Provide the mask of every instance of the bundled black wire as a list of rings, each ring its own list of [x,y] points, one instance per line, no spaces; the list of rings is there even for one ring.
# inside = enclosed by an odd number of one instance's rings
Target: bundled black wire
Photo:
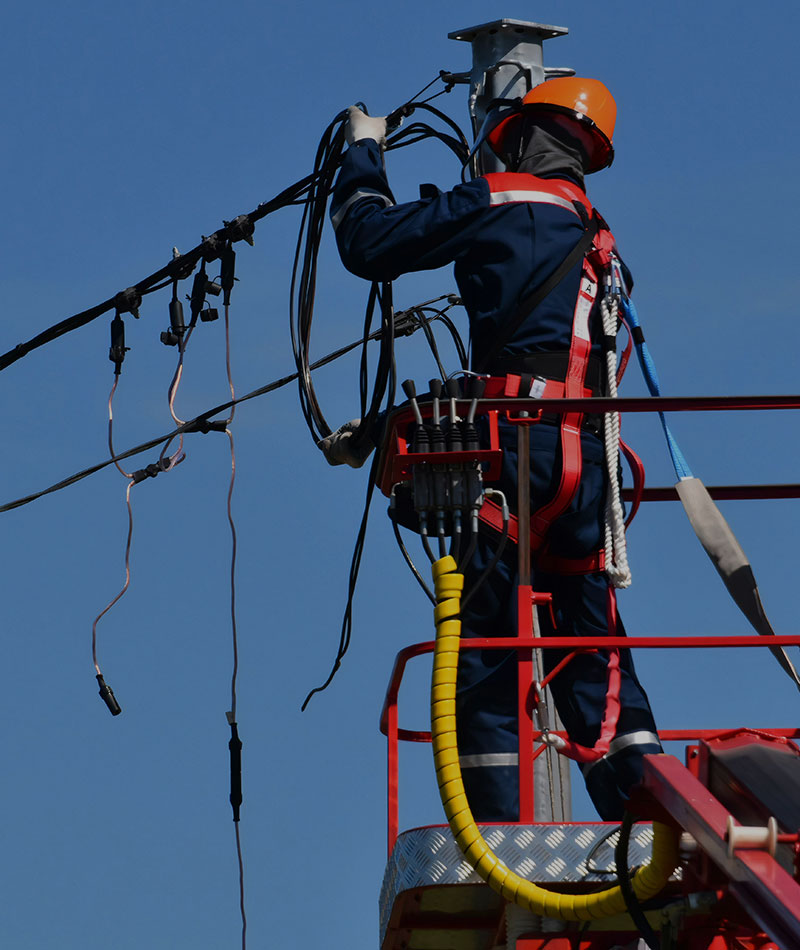
[[[452,130],[452,135],[440,131],[423,122],[414,122],[394,134],[387,140],[386,151],[413,144],[428,138],[436,138],[453,151],[462,166],[467,162],[470,149],[469,144],[463,132],[456,122],[440,110],[424,102],[409,102],[387,117],[390,126],[393,118],[407,117],[417,110],[422,109],[434,115]]]
[[[301,409],[312,437],[317,444],[332,432],[318,400],[311,375],[311,336],[315,305],[318,255],[330,196],[345,144],[346,111],[337,115],[324,131],[317,150],[296,247],[290,294],[290,328],[294,358],[299,376],[298,385]],[[371,285],[365,316],[364,340],[369,336],[376,303],[380,304],[382,334],[380,352],[373,382],[369,383],[365,348],[362,354],[360,377],[361,427],[353,438],[357,441],[369,437],[391,378],[394,366],[391,285]],[[413,144],[425,138],[437,138],[449,147],[463,164],[469,152],[467,141],[458,125],[444,113],[426,103],[408,102],[388,117],[389,125],[419,109],[427,110],[446,124],[454,134],[443,133],[426,124],[417,122],[391,136],[386,143],[387,150]]]
[[[299,231],[295,254],[290,291],[290,328],[293,352],[298,374],[298,385],[301,409],[312,436],[317,443],[332,432],[322,412],[312,382],[310,366],[311,333],[315,300],[318,257],[329,197],[345,144],[346,112],[340,112],[324,131],[317,150],[309,189]]]

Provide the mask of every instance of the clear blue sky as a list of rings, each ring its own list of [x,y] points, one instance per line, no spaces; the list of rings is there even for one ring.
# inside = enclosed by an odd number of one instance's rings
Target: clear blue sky
[[[154,2],[61,4],[34,0],[7,13],[2,45],[4,147],[0,159],[4,184],[2,351],[141,278],[239,212],[248,211],[309,171],[320,133],[338,110],[362,98],[374,114],[388,113],[441,70],[468,69],[469,48],[447,40],[447,32],[504,15],[570,27],[570,35],[546,45],[545,61],[604,79],[618,100],[617,161],[590,182],[590,195],[610,222],[636,279],[636,300],[667,395],[797,391],[797,71],[798,7],[787,0],[764,6],[724,3],[552,2],[378,4]],[[229,460],[224,437],[193,435],[180,469],[134,490],[135,523],[131,591],[99,627],[101,663],[125,710],[112,720],[97,695],[90,654],[91,620],[122,584],[126,482],[112,469],[2,518],[5,635],[0,686],[3,750],[0,945],[18,950],[238,947],[237,870],[228,795],[226,711],[231,663],[227,578],[230,545],[224,509]],[[432,636],[430,610],[397,554],[379,502],[369,532],[350,653],[332,688],[299,713],[304,693],[326,676],[334,653],[366,473],[329,468],[309,439],[291,388],[241,407],[235,422],[239,470],[234,505],[239,530],[240,724],[245,745],[243,822],[250,946],[375,946],[384,849],[385,749],[376,722],[393,657],[400,646]],[[112,378],[106,317],[17,363],[2,374],[3,502],[42,487],[106,456],[106,402]],[[629,535],[635,586],[620,598],[628,630],[640,634],[747,632],[676,504],[657,504],[641,513]],[[795,725],[798,695],[766,652],[708,652],[695,657],[649,652],[636,660],[662,727]],[[292,370],[288,330],[289,268],[300,214],[289,208],[258,225],[255,248],[237,245],[240,279],[233,300],[233,365],[237,391],[247,391]],[[794,414],[676,417],[672,423],[691,464],[707,484],[797,480],[798,440]],[[132,445],[170,429],[166,393],[176,354],[157,339],[168,323],[166,294],[148,297],[139,322],[127,319],[129,353],[115,402],[118,446]],[[724,508],[755,567],[776,630],[796,632],[797,502],[726,504]],[[314,347],[318,356],[359,334],[366,287],[342,270],[327,234],[322,254]],[[187,417],[226,399],[221,323],[200,326],[188,353],[177,413]],[[453,184],[459,171],[441,146],[429,143],[387,157],[397,198],[414,198],[418,181]],[[427,747],[405,754],[400,823],[405,827],[440,821]],[[345,361],[317,374],[326,413],[337,423],[357,414],[356,363]],[[646,460],[650,484],[668,484],[672,473],[655,419],[637,418],[624,427]],[[455,288],[448,271],[399,280],[394,297],[401,308]],[[402,699],[401,718],[409,727],[425,727],[425,669],[423,663]],[[400,378],[434,374],[421,340],[398,346]],[[466,97],[462,86],[440,101],[460,123],[466,121]],[[593,817],[582,789],[575,789],[575,817]],[[644,392],[635,366],[623,394]]]

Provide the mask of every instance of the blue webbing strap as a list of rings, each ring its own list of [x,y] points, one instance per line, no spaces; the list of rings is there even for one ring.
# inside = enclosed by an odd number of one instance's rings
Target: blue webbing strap
[[[655,366],[646,344],[641,336],[641,325],[634,304],[626,295],[622,293],[621,300],[624,313],[632,331],[637,328],[640,333],[633,336],[638,359],[643,373],[644,378],[651,395],[656,397],[661,395],[659,382]],[[667,423],[663,412],[658,412],[666,439],[673,466],[678,479],[694,477]],[[636,342],[637,335],[641,338],[641,342]]]

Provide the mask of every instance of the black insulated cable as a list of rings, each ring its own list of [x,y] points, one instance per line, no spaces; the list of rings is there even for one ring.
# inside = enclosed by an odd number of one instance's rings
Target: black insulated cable
[[[172,259],[168,264],[125,290],[90,308],[67,318],[41,332],[29,340],[16,346],[0,356],[0,372],[34,350],[88,324],[100,316],[115,308],[122,312],[130,312],[137,318],[142,296],[177,279],[181,280],[187,278],[201,260],[212,260],[219,256],[219,251],[226,241],[248,240],[245,234],[247,228],[240,222],[243,217],[252,225],[281,208],[294,204],[305,195],[313,181],[314,175],[309,175],[289,186],[276,196],[261,204],[249,214],[238,216],[221,229],[206,237],[193,249]]]
[[[135,456],[171,440],[182,433],[193,432],[225,431],[227,423],[222,421],[211,421],[210,417],[217,415],[245,402],[271,393],[299,379],[299,374],[295,372],[268,383],[242,396],[206,410],[172,431],[119,453],[114,457],[86,468],[53,484],[46,488],[4,504],[0,508],[0,514],[29,504],[44,496],[64,489],[102,470],[115,463]],[[363,340],[359,338],[319,359],[309,366],[309,370],[317,370],[362,346]],[[418,323],[409,320],[408,315],[416,308],[396,314],[396,334],[405,335],[418,329]],[[369,340],[378,340],[381,330],[372,333]]]
[[[461,600],[461,615],[476,592],[492,573],[503,554],[509,536],[510,513],[505,495],[501,491],[494,489],[488,489],[485,494],[498,496],[501,500],[501,505],[503,525],[498,543],[492,557],[474,584]],[[464,561],[466,567],[466,557]]]
[[[395,519],[391,518],[392,524],[393,532],[400,551],[413,575],[424,592],[432,604],[436,605],[436,599],[432,591],[430,590],[420,572],[414,563],[403,540],[399,527]],[[391,500],[394,501],[394,495]]]
[[[46,329],[27,341],[19,344],[0,356],[0,372],[34,350],[86,325],[116,307],[121,312],[130,312],[137,317],[142,296],[177,280],[187,279],[199,262],[217,259],[226,241],[235,243],[243,239],[251,245],[256,223],[281,208],[300,204],[317,206],[310,222],[318,236],[324,216],[319,214],[321,199],[327,200],[343,149],[346,111],[337,115],[324,134],[318,150],[314,171],[291,185],[247,214],[239,215],[224,223],[224,227],[205,238],[193,249],[172,259],[169,263],[130,287],[92,307],[71,316]],[[429,126],[417,123],[391,137],[387,143],[387,150],[402,147],[430,137],[439,139],[450,148],[463,164],[462,154],[470,152],[467,140],[460,128],[449,116],[428,104],[411,102],[405,106],[428,111],[449,127],[453,134],[442,133]]]
[[[353,602],[363,551],[372,498],[377,479],[379,460],[379,452],[374,454],[367,482],[365,503],[351,561],[348,582],[348,594],[340,631],[340,641],[334,661],[328,676],[321,685],[312,689],[306,697],[301,707],[301,711],[305,710],[314,694],[324,691],[330,684],[335,676],[350,645],[353,622]]]
[[[650,950],[660,950],[661,946],[659,938],[651,926],[633,889],[628,863],[629,840],[635,818],[632,813],[626,811],[619,830],[619,838],[615,848],[615,863],[620,889],[628,912]]]
[[[301,410],[316,445],[332,431],[324,416],[318,402],[311,377],[310,360],[310,342],[316,292],[317,264],[322,231],[324,227],[329,196],[345,144],[346,112],[340,112],[325,130],[319,144],[314,162],[313,183],[310,187],[302,216],[296,247],[290,287],[290,332],[295,363],[298,373],[298,387]]]

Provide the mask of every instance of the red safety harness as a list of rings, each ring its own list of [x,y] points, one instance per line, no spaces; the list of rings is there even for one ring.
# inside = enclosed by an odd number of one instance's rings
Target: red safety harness
[[[563,180],[537,178],[528,174],[498,173],[485,176],[490,188],[490,202],[492,206],[520,202],[558,205],[584,219],[597,217],[600,224],[589,251],[584,257],[579,289],[573,312],[570,346],[565,379],[533,383],[537,388],[527,393],[519,392],[523,376],[514,374],[487,379],[486,397],[512,397],[532,395],[542,398],[583,398],[594,394],[585,384],[592,346],[589,321],[599,290],[599,283],[610,263],[615,247],[613,235],[578,186]],[[564,413],[560,421],[561,475],[555,494],[530,517],[531,551],[539,568],[552,573],[575,574],[602,572],[605,568],[605,553],[602,549],[583,559],[571,559],[554,556],[547,551],[547,537],[550,526],[563,514],[572,502],[580,484],[582,469],[581,428],[585,415],[579,412]],[[631,521],[637,510],[644,479],[643,465],[634,451],[621,442],[621,447],[631,467],[634,477],[635,498],[627,524]],[[479,517],[490,528],[501,531],[504,525],[500,507],[486,498]],[[616,374],[619,381],[627,363],[631,347],[630,338]],[[519,529],[516,518],[512,516],[509,526],[509,538],[516,543]]]
[[[533,395],[540,398],[583,398],[594,394],[585,384],[591,351],[590,320],[601,280],[610,264],[615,245],[613,235],[578,187],[566,181],[538,179],[530,175],[503,173],[486,176],[490,188],[492,205],[523,201],[558,205],[573,212],[584,220],[599,217],[599,226],[588,251],[584,256],[578,293],[573,312],[570,346],[565,380],[535,381],[528,393],[520,392],[523,376],[514,374],[488,378],[485,395],[489,397]],[[555,493],[530,519],[531,552],[539,569],[558,574],[579,574],[600,572],[605,569],[605,550],[600,550],[583,559],[569,559],[552,555],[547,551],[549,527],[569,508],[579,487],[582,471],[581,429],[585,414],[579,412],[566,412],[560,420],[561,474]],[[606,707],[598,739],[592,749],[569,740],[559,740],[558,752],[581,762],[593,762],[605,756],[615,735],[620,711],[621,674],[619,650],[609,650]],[[636,514],[644,481],[642,462],[628,446],[619,442],[634,474],[635,498],[627,524]],[[486,498],[481,508],[480,519],[491,528],[502,532],[503,520],[500,507]],[[608,615],[609,634],[616,634],[617,620],[615,591],[609,584]],[[630,336],[616,375],[619,381],[627,363],[631,347]],[[509,538],[516,543],[519,535],[518,519],[512,516],[509,523]]]

